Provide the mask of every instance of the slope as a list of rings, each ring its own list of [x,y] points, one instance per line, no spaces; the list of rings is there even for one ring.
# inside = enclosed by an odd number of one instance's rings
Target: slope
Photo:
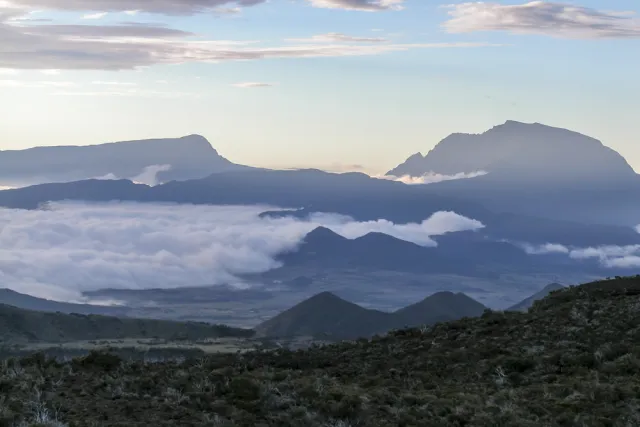
[[[487,312],[480,317],[438,324],[431,328],[401,330],[371,340],[314,347],[305,351],[263,351],[232,355],[213,355],[193,363],[143,363],[96,355],[64,364],[44,363],[33,357],[0,365],[5,402],[4,418],[9,425],[19,424],[33,407],[34,388],[42,392],[51,408],[57,408],[62,421],[74,425],[112,424],[134,427],[150,426],[248,425],[311,427],[360,425],[371,427],[408,426],[498,426],[510,427],[565,426],[637,426],[640,380],[640,319],[637,310],[640,293],[640,277],[589,284],[560,291],[535,304],[529,313]]]
[[[21,309],[11,306],[0,304],[0,343],[14,344],[24,342],[45,342],[49,343],[88,340],[135,338],[185,339],[192,340],[221,337],[249,337],[253,335],[253,331],[233,328],[221,325],[211,325],[203,323],[187,322],[180,322],[140,319],[132,319],[92,315],[49,313]]]
[[[553,283],[548,285],[538,292],[531,296],[526,298],[520,302],[507,309],[507,311],[520,311],[525,312],[531,308],[535,302],[542,299],[546,297],[551,293],[560,290],[565,289],[565,286],[561,285],[557,283]]]

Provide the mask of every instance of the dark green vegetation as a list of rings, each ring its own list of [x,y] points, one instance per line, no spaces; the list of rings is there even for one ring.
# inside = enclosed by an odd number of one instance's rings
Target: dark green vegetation
[[[536,303],[528,313],[487,311],[481,316],[422,328],[396,331],[388,335],[294,352],[283,350],[207,356],[202,359],[183,362],[146,363],[126,361],[111,355],[98,353],[62,365],[37,356],[4,362],[0,367],[0,425],[56,418],[70,426],[298,426],[302,427],[479,426],[537,427],[542,426],[638,426],[640,416],[640,276],[588,284],[559,291]]]
[[[74,341],[131,338],[154,338],[176,340],[194,340],[221,337],[251,337],[255,331],[233,328],[222,325],[212,325],[204,323],[188,322],[177,322],[158,320],[117,318],[98,315],[69,314],[37,312],[0,304],[0,343],[43,342],[54,343]]]
[[[321,339],[334,340],[353,339],[372,336],[377,333],[385,333],[393,329],[431,324],[441,321],[455,320],[465,317],[481,316],[486,307],[466,295],[443,292],[432,295],[420,302],[391,313],[368,309],[344,300],[329,292],[323,292],[303,302],[258,326],[255,330],[264,336],[273,337],[311,336]]]

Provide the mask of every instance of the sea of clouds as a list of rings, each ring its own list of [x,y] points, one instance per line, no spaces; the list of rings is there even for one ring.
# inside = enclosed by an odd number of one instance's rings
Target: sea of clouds
[[[0,286],[36,296],[63,301],[82,301],[82,292],[107,288],[147,289],[238,283],[238,276],[269,271],[281,265],[275,259],[278,254],[296,249],[307,233],[319,226],[325,226],[348,238],[356,238],[371,232],[381,232],[425,246],[436,246],[431,237],[451,232],[481,229],[484,224],[452,212],[439,212],[419,224],[398,225],[386,220],[358,222],[348,217],[332,214],[316,214],[308,220],[288,218],[260,218],[259,213],[275,208],[267,206],[218,206],[126,203],[119,202],[97,204],[74,202],[51,203],[49,210],[31,211],[0,209]]]

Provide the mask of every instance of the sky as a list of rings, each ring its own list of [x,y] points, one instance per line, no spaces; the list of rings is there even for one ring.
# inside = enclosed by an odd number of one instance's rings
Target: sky
[[[425,153],[450,132],[480,133],[509,119],[568,128],[597,138],[621,153],[640,172],[640,101],[640,3],[636,0],[527,1],[335,0],[0,0],[0,149],[19,149],[42,145],[85,145],[114,141],[203,134],[222,155],[237,163],[276,168],[304,167],[384,173],[417,151]]]

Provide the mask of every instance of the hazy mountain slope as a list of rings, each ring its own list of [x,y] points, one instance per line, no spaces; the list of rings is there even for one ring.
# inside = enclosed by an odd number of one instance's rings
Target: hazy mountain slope
[[[126,309],[115,307],[110,307],[85,304],[79,304],[59,302],[35,297],[13,291],[9,289],[0,289],[0,304],[8,305],[27,310],[51,312],[86,314],[95,314],[117,316],[125,315]]]
[[[344,300],[329,292],[324,292],[308,299],[258,326],[255,330],[260,334],[271,337],[311,336],[332,340],[351,339],[371,336],[378,333],[383,333],[396,328],[411,327],[458,319],[465,317],[481,315],[485,309],[483,305],[463,294],[455,294],[447,292],[437,293],[418,303],[392,313],[388,313],[365,308]]]
[[[521,311],[525,312],[531,308],[535,302],[544,298],[548,296],[552,292],[564,289],[566,287],[557,283],[553,283],[548,285],[540,291],[507,309],[507,311]]]
[[[64,342],[82,340],[90,340],[132,338],[191,339],[191,340],[229,336],[251,336],[254,331],[231,328],[224,326],[190,322],[178,322],[142,319],[131,319],[93,315],[50,313],[27,310],[1,304],[0,309],[0,343],[35,342]]]
[[[275,337],[310,336],[338,340],[371,335],[377,332],[384,332],[389,324],[390,314],[378,311],[366,309],[344,300],[329,292],[325,292],[314,296],[256,327],[256,331],[262,335]]]
[[[240,169],[245,167],[236,165],[218,154],[208,141],[200,135],[191,135],[180,138],[154,139],[134,141],[127,141],[87,146],[55,146],[37,147],[24,150],[8,151],[0,151],[0,183],[8,184],[15,183],[65,182],[100,177],[110,175],[121,179],[134,177],[142,173],[146,167],[170,165],[171,169],[159,172],[158,177],[161,181],[180,180],[204,177],[212,173]]]

